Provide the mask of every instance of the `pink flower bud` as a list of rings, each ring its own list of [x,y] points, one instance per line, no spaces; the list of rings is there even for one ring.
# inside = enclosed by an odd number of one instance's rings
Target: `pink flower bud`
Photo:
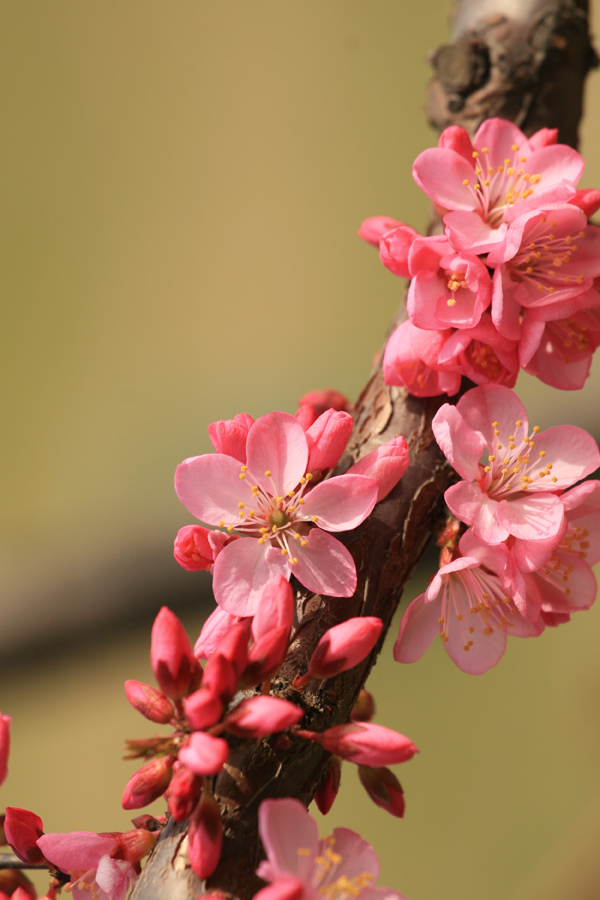
[[[274,883],[268,885],[257,892],[254,897],[254,900],[303,900],[306,896],[305,886],[304,882],[294,876],[286,874],[281,874]]]
[[[188,854],[192,868],[200,879],[206,879],[214,872],[220,859],[222,842],[222,829],[220,812],[217,802],[210,793],[205,792],[190,819],[188,835]]]
[[[202,675],[202,670],[192,651],[189,640],[179,619],[169,608],[162,606],[152,628],[150,657],[154,675],[159,686],[169,698],[178,699],[187,695],[199,687]]]
[[[336,756],[332,756],[331,763],[325,779],[318,785],[314,795],[314,799],[317,806],[322,815],[326,815],[332,807],[339,790],[341,775],[341,760]]]
[[[295,687],[301,687],[310,680],[316,678],[327,678],[352,668],[365,658],[375,645],[381,633],[383,626],[382,620],[376,617],[355,617],[329,629],[320,640],[310,660],[307,674],[295,682]]]
[[[173,770],[173,757],[164,757],[148,761],[130,778],[122,797],[122,805],[124,809],[138,809],[154,801],[164,793],[170,782]]]
[[[229,747],[226,741],[201,731],[197,731],[191,734],[187,743],[179,752],[179,760],[196,775],[204,776],[217,774],[229,757]]]
[[[149,720],[161,724],[167,724],[174,717],[174,709],[172,704],[162,692],[151,686],[134,680],[127,680],[124,685],[126,696],[133,707]]]
[[[358,474],[373,478],[378,484],[377,502],[381,501],[396,485],[408,467],[410,460],[408,453],[408,448],[405,438],[401,436],[397,436],[363,457],[348,470],[347,474]]]
[[[367,242],[377,247],[383,235],[402,224],[393,218],[382,216],[377,216],[365,219],[362,223],[358,231],[358,236]]]
[[[351,409],[351,405],[347,397],[340,392],[334,389],[324,389],[311,391],[303,395],[298,401],[299,406],[304,405],[311,405],[318,415],[331,408],[337,410],[349,412]]]
[[[281,698],[266,696],[256,696],[241,701],[227,716],[224,723],[227,730],[240,737],[260,737],[277,732],[284,731],[296,724],[301,720],[304,714],[303,710],[294,704]]]
[[[558,129],[554,128],[542,128],[532,135],[528,140],[531,148],[536,150],[548,146],[556,144],[558,139]]]
[[[250,650],[248,664],[240,680],[240,684],[242,688],[252,687],[273,677],[279,670],[287,651],[289,643],[289,629],[285,626],[280,626],[267,633],[256,642]]]
[[[411,274],[409,270],[409,252],[415,239],[420,235],[408,225],[400,225],[382,237],[380,244],[380,260],[393,274],[403,278],[410,278]]]
[[[168,794],[168,805],[169,811],[174,820],[178,822],[188,819],[196,806],[202,790],[202,778],[196,775],[182,764],[175,772],[170,784]]]
[[[244,624],[240,623],[232,626],[228,631],[219,644],[216,652],[228,660],[232,667],[236,676],[239,676],[246,666],[248,659],[248,633],[247,628]]]
[[[251,631],[255,642],[270,632],[273,628],[286,627],[289,635],[293,624],[295,609],[295,602],[292,588],[289,582],[285,577],[280,575],[268,583],[262,594],[257,612],[252,621]]]
[[[377,767],[407,761],[418,751],[413,742],[403,735],[375,723],[349,723],[333,727],[320,734],[318,733],[300,730],[296,732],[298,736],[317,741],[327,750],[359,765]]]
[[[180,529],[174,541],[174,556],[179,565],[189,571],[209,570],[214,562],[212,548],[208,540],[209,530],[201,526],[191,525]]]
[[[452,150],[462,156],[472,165],[473,159],[473,146],[470,138],[466,130],[458,126],[450,126],[441,133],[438,142],[439,148]]]
[[[220,698],[223,704],[227,704],[235,694],[237,682],[235,671],[231,663],[223,656],[219,653],[215,653],[209,660],[206,666],[202,682],[202,686]]]
[[[569,204],[574,205],[580,208],[588,219],[600,208],[600,191],[593,189],[579,189],[575,191],[575,195],[569,199]]]
[[[215,422],[208,426],[209,437],[216,451],[239,460],[242,464],[246,464],[246,442],[249,430],[254,423],[253,419],[250,415],[243,413],[235,416],[233,420],[223,420]]]
[[[205,687],[201,687],[187,698],[184,701],[184,711],[190,726],[193,731],[205,730],[218,722],[222,715],[223,707],[220,697],[211,690]]]
[[[332,468],[339,460],[346,446],[352,430],[353,422],[351,415],[345,412],[328,409],[318,417],[306,432],[306,437],[309,449],[308,470],[312,472],[316,470],[322,471]]]
[[[114,854],[115,858],[123,859],[134,866],[138,866],[141,860],[151,852],[155,845],[158,838],[158,832],[152,832],[144,828],[135,828],[135,829],[115,835],[120,849]]]
[[[4,824],[6,840],[16,855],[25,862],[31,865],[44,864],[46,860],[44,855],[37,845],[37,841],[43,834],[43,823],[40,817],[28,810],[14,807],[7,807]]]
[[[8,772],[8,761],[10,746],[10,732],[11,716],[0,714],[0,784],[2,784],[6,777]]]
[[[403,817],[405,806],[404,797],[401,785],[395,775],[387,767],[380,767],[376,768],[359,766],[358,772],[360,781],[372,800],[380,807],[397,817]]]
[[[375,702],[371,693],[363,688],[360,692],[351,712],[350,717],[352,721],[361,722],[366,722],[371,721],[375,713]]]
[[[305,431],[314,423],[320,414],[315,408],[315,407],[307,403],[303,403],[295,413],[295,417],[301,424]]]
[[[194,647],[194,655],[200,659],[209,659],[216,651],[219,644],[236,622],[241,622],[246,628],[247,634],[249,634],[250,627],[252,620],[250,617],[242,619],[231,615],[219,606],[210,614],[203,627]]]

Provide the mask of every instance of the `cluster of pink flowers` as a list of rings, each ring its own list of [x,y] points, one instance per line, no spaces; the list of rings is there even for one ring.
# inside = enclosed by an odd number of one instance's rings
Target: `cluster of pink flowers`
[[[600,560],[600,481],[590,480],[574,484],[599,468],[600,456],[596,443],[586,431],[573,426],[555,426],[545,431],[529,426],[523,405],[510,389],[496,385],[486,385],[468,391],[455,406],[443,405],[432,422],[437,443],[462,479],[447,490],[444,499],[455,517],[469,527],[425,591],[410,604],[403,616],[394,654],[399,662],[413,662],[422,655],[438,632],[451,659],[465,672],[480,673],[495,665],[503,655],[508,634],[524,637],[539,635],[545,627],[568,621],[572,612],[589,608],[596,597],[596,582],[591,566]]]
[[[382,631],[382,621],[374,617],[355,617],[328,630],[318,644],[309,662],[307,672],[296,680],[297,704],[271,694],[271,685],[288,651],[295,610],[292,588],[281,574],[264,588],[254,617],[237,618],[218,607],[203,628],[193,651],[179,618],[164,606],[152,627],[151,661],[158,688],[135,681],[125,682],[126,695],[131,704],[149,720],[174,727],[170,735],[126,742],[129,758],[144,757],[148,760],[129,780],[121,800],[125,809],[138,809],[164,795],[174,821],[189,820],[187,851],[190,863],[199,878],[206,879],[214,872],[220,858],[222,838],[220,811],[212,792],[212,779],[220,773],[230,756],[229,738],[254,740],[274,737],[278,752],[285,752],[291,745],[290,735],[317,742],[338,757],[352,761],[363,769],[373,768],[371,795],[376,794],[379,805],[385,806],[386,794],[376,787],[386,776],[377,776],[381,767],[410,759],[417,752],[412,740],[369,721],[352,721],[319,733],[298,728],[305,713],[300,691],[309,681],[327,678],[352,668],[372,651]],[[337,792],[335,776],[324,780],[317,800],[323,812],[330,808]],[[391,772],[388,793],[401,789]],[[199,659],[208,659],[203,669]]]
[[[200,520],[223,531],[212,531],[201,526],[187,526],[180,530],[175,541],[175,559],[189,570],[212,569],[214,597],[222,609],[236,616],[254,616],[265,586],[280,574],[288,580],[292,574],[308,590],[327,596],[350,597],[356,589],[356,568],[350,552],[331,534],[356,528],[397,483],[409,464],[406,441],[399,436],[361,459],[343,475],[328,477],[346,447],[353,425],[349,412],[329,408],[319,414],[314,405],[303,403],[295,417],[279,411],[255,419],[245,414],[209,425],[209,435],[217,453],[188,458],[177,468],[174,488],[185,507]]]
[[[443,219],[445,234],[423,237],[410,227],[385,216],[365,220],[358,235],[380,248],[380,259],[394,274],[411,279],[407,300],[408,320],[400,325],[389,340],[384,357],[384,373],[387,384],[400,385],[419,397],[457,393],[463,375],[477,384],[495,383],[513,387],[520,367],[550,385],[563,389],[580,389],[588,375],[593,353],[600,341],[600,230],[586,221],[600,206],[600,191],[576,189],[585,164],[579,154],[568,146],[557,144],[557,130],[543,129],[528,139],[512,122],[491,118],[481,125],[472,141],[465,130],[453,125],[441,134],[437,148],[427,149],[416,158],[412,173],[419,187],[432,199]]]

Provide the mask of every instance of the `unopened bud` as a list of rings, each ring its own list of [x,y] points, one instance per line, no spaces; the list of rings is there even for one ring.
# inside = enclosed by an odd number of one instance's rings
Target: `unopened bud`
[[[184,711],[190,727],[193,731],[205,730],[218,722],[222,715],[223,707],[220,697],[207,688],[202,687],[184,700]]]
[[[248,664],[240,680],[240,687],[245,688],[252,687],[270,679],[278,672],[285,657],[289,643],[289,629],[285,626],[279,626],[256,641],[250,650]]]
[[[166,757],[158,759],[150,760],[135,773],[129,781],[123,794],[122,801],[123,808],[128,810],[140,808],[154,801],[164,793],[171,779],[173,768],[173,757]]]
[[[375,702],[371,693],[363,688],[360,691],[357,699],[352,709],[350,717],[352,721],[359,722],[366,722],[371,721],[375,714]]]
[[[141,860],[150,853],[156,844],[158,837],[158,832],[155,830],[149,830],[142,828],[137,828],[117,835],[117,839],[120,849],[119,858],[123,858],[132,865],[137,866]]]
[[[384,766],[375,768],[359,766],[358,772],[360,781],[372,800],[380,807],[397,817],[403,817],[405,808],[405,802],[402,788],[394,773]]]
[[[257,696],[242,700],[227,716],[224,722],[225,728],[232,733],[241,737],[260,737],[273,733],[284,731],[296,724],[303,718],[304,711],[294,704],[281,698],[268,696]]]
[[[18,857],[25,862],[31,865],[40,865],[46,862],[45,856],[37,845],[37,840],[44,834],[43,825],[41,818],[29,810],[13,807],[7,807],[5,817],[4,828],[7,842]]]
[[[322,733],[297,730],[296,735],[318,742],[327,750],[358,765],[371,766],[380,766],[408,761],[418,750],[412,741],[399,733],[374,723],[348,723],[328,729]]]
[[[38,894],[33,884],[30,880],[22,871],[15,869],[2,869],[0,872],[0,897],[12,898],[10,900],[36,900]]]
[[[321,814],[325,815],[330,811],[339,790],[341,777],[341,762],[338,756],[333,756],[326,776],[320,783],[315,791],[314,798],[316,804]]]
[[[152,629],[150,658],[154,675],[159,686],[168,697],[176,700],[188,695],[199,687],[202,676],[202,670],[198,661],[194,655],[187,635],[180,621],[174,613],[166,607],[162,607],[155,621]]]
[[[222,828],[220,812],[217,802],[209,792],[205,792],[190,819],[188,835],[188,854],[192,868],[200,879],[206,879],[214,872],[220,859],[222,842]]]
[[[221,738],[199,731],[191,734],[187,743],[179,752],[179,760],[196,775],[205,776],[217,774],[229,757],[229,747],[226,741]]]
[[[162,692],[152,686],[133,680],[127,680],[124,685],[127,698],[134,708],[151,721],[162,724],[170,722],[174,715],[174,709],[172,704]]]
[[[380,636],[383,625],[382,620],[376,617],[355,617],[329,629],[320,640],[310,660],[307,674],[294,682],[296,687],[301,687],[311,679],[331,677],[353,667],[365,658],[372,649]]]
[[[191,772],[186,766],[181,765],[175,773],[168,788],[168,807],[173,819],[178,822],[188,819],[192,813],[199,799],[202,789],[203,779]]]

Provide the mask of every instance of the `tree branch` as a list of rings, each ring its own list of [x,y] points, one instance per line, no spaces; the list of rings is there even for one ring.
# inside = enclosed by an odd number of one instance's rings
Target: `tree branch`
[[[483,120],[494,115],[513,120],[527,135],[543,127],[558,127],[560,141],[576,146],[585,75],[597,61],[588,33],[587,3],[582,0],[461,0],[456,9],[454,42],[438,49],[432,60],[436,73],[429,87],[428,116],[438,130],[457,123],[473,133]],[[407,437],[412,464],[396,488],[358,529],[344,537],[357,565],[358,587],[352,599],[323,598],[297,590],[299,625],[283,669],[273,685],[274,693],[299,701],[290,686],[297,671],[304,671],[318,640],[330,626],[356,615],[376,615],[383,619],[386,632],[404,587],[443,513],[443,493],[456,477],[438,448],[431,431],[431,419],[445,398],[422,400],[385,385],[380,365],[375,368],[357,403],[353,435],[338,471],[344,471],[351,463],[398,433]],[[222,810],[225,838],[220,865],[205,887],[193,874],[186,856],[185,825],[168,824],[132,895],[135,900],[190,900],[203,892],[203,887],[243,900],[251,898],[261,884],[254,874],[262,853],[257,827],[258,804],[267,797],[295,796],[308,805],[327,767],[328,754],[317,744],[292,737],[290,745],[276,737],[259,743],[232,740],[230,763],[213,786]],[[307,711],[302,726],[318,732],[346,720],[383,642],[383,637],[369,658],[353,670],[304,690],[301,701]]]

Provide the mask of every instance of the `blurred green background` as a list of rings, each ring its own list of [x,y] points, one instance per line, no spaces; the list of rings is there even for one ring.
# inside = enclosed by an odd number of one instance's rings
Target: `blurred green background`
[[[209,576],[184,573],[171,559],[176,529],[192,520],[173,493],[172,474],[182,458],[208,451],[207,423],[245,411],[257,416],[277,408],[292,411],[300,393],[329,385],[356,397],[404,289],[354,233],[364,217],[386,213],[420,228],[427,220],[427,201],[410,178],[412,159],[435,139],[423,115],[428,53],[449,38],[448,2],[233,0],[159,0],[10,0],[0,6],[1,37],[5,431],[0,710],[14,716],[10,776],[1,789],[0,803],[35,809],[49,831],[126,829],[131,816],[120,809],[120,794],[136,764],[120,762],[122,740],[155,732],[125,701],[123,679],[152,680],[148,659],[151,620],[164,601],[180,612],[194,640],[209,607]],[[533,641],[512,640],[500,667],[477,679],[457,671],[437,645],[414,667],[393,664],[389,642],[370,682],[378,702],[378,720],[411,736],[422,753],[398,772],[408,797],[405,820],[393,820],[361,794],[352,765],[344,768],[342,793],[321,830],[345,824],[372,842],[381,857],[381,881],[418,900],[442,897],[464,900],[596,900],[600,893],[600,653],[599,608]],[[518,387],[532,420],[542,427],[570,421],[598,435],[599,363],[595,371],[583,392],[562,394],[523,378]],[[587,164],[582,186],[600,185],[600,84],[590,77],[581,145]],[[428,573],[421,573],[406,595],[415,596]]]

